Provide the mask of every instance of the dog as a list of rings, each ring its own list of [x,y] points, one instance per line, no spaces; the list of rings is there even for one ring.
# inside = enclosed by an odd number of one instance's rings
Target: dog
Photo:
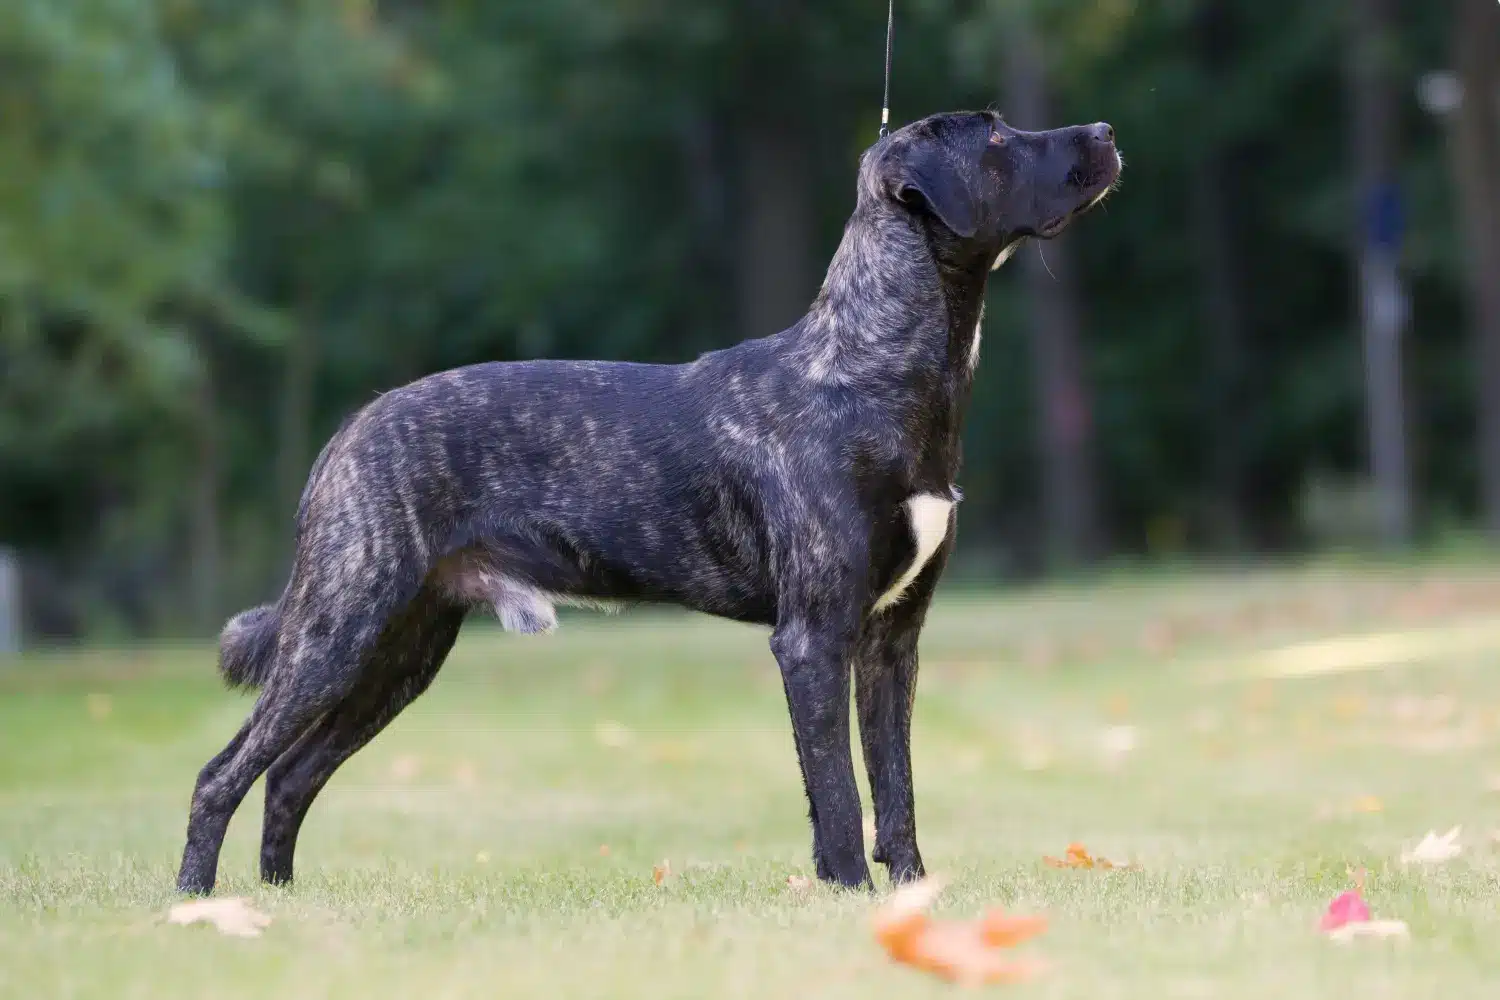
[[[919,632],[955,539],[961,428],[978,359],[986,279],[1028,238],[1052,238],[1114,189],[1122,167],[1111,126],[1101,123],[1026,133],[985,111],[935,114],[884,136],[861,155],[855,207],[811,309],[791,328],[673,365],[545,360],[478,364],[431,375],[380,396],[345,421],[316,458],[299,503],[291,578],[277,601],[230,618],[220,637],[219,668],[230,685],[263,689],[245,724],[196,778],[178,884],[182,893],[211,893],[227,824],[256,778],[267,775],[259,873],[269,883],[289,882],[298,830],[312,802],[332,774],[429,686],[472,608],[488,605],[510,632],[546,632],[556,626],[555,605],[669,602],[718,617],[770,627],[770,646],[782,675],[809,811],[816,873],[825,882],[872,889],[850,742],[850,676],[876,820],[873,857],[896,883],[925,874],[916,838],[910,735]]]

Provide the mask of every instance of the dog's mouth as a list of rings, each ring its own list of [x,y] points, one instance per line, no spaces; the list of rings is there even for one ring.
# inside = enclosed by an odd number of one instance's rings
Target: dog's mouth
[[[1103,164],[1086,173],[1076,166],[1070,173],[1066,182],[1068,187],[1077,189],[1080,193],[1080,202],[1066,213],[1046,219],[1035,231],[1038,237],[1047,239],[1058,235],[1075,219],[1093,209],[1118,187],[1124,161],[1115,150],[1115,155]]]

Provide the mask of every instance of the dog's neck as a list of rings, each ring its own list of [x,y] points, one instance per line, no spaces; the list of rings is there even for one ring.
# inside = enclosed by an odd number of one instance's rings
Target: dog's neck
[[[807,378],[816,382],[876,389],[884,384],[912,388],[914,381],[950,396],[950,405],[963,406],[977,359],[975,345],[990,261],[982,253],[962,252],[939,224],[881,202],[859,204],[831,261],[822,287],[805,317],[786,333],[790,356]]]

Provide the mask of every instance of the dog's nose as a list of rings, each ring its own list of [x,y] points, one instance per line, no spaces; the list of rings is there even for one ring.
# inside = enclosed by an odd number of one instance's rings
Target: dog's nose
[[[1114,130],[1110,124],[1104,122],[1094,123],[1090,130],[1093,137],[1098,141],[1105,143],[1112,143],[1114,139]]]

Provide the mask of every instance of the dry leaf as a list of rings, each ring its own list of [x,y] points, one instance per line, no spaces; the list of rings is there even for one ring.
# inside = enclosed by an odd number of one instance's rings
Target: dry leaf
[[[1428,864],[1440,863],[1450,860],[1461,853],[1462,848],[1458,841],[1461,830],[1461,826],[1455,826],[1446,833],[1440,836],[1434,831],[1429,831],[1415,847],[1402,852],[1401,860],[1404,865],[1414,862]]]
[[[672,877],[672,872],[670,861],[664,859],[660,865],[654,866],[652,875],[653,881],[657,886],[661,886]]]
[[[1122,865],[1105,858],[1092,857],[1083,844],[1075,842],[1067,847],[1064,857],[1060,859],[1052,856],[1043,856],[1043,863],[1051,867],[1065,869],[1138,870],[1140,866],[1135,863]]]
[[[805,893],[811,888],[813,881],[810,877],[803,875],[792,875],[787,877],[787,884],[790,889],[797,893]]]
[[[1019,917],[992,911],[979,920],[933,922],[926,912],[943,888],[940,880],[928,878],[900,888],[877,910],[873,921],[875,937],[894,961],[927,971],[944,979],[967,986],[991,983],[1018,982],[1031,978],[1045,968],[1039,961],[1011,958],[1004,951],[1045,931],[1046,919],[1039,916]]]
[[[210,922],[220,933],[231,936],[258,937],[271,922],[270,917],[253,909],[240,897],[197,900],[174,905],[169,912],[167,921],[172,924],[187,925],[199,922]]]
[[[1384,920],[1368,920],[1348,923],[1329,932],[1325,935],[1332,940],[1346,942],[1359,938],[1395,938],[1404,939],[1409,938],[1409,928],[1404,921],[1392,919]]]

